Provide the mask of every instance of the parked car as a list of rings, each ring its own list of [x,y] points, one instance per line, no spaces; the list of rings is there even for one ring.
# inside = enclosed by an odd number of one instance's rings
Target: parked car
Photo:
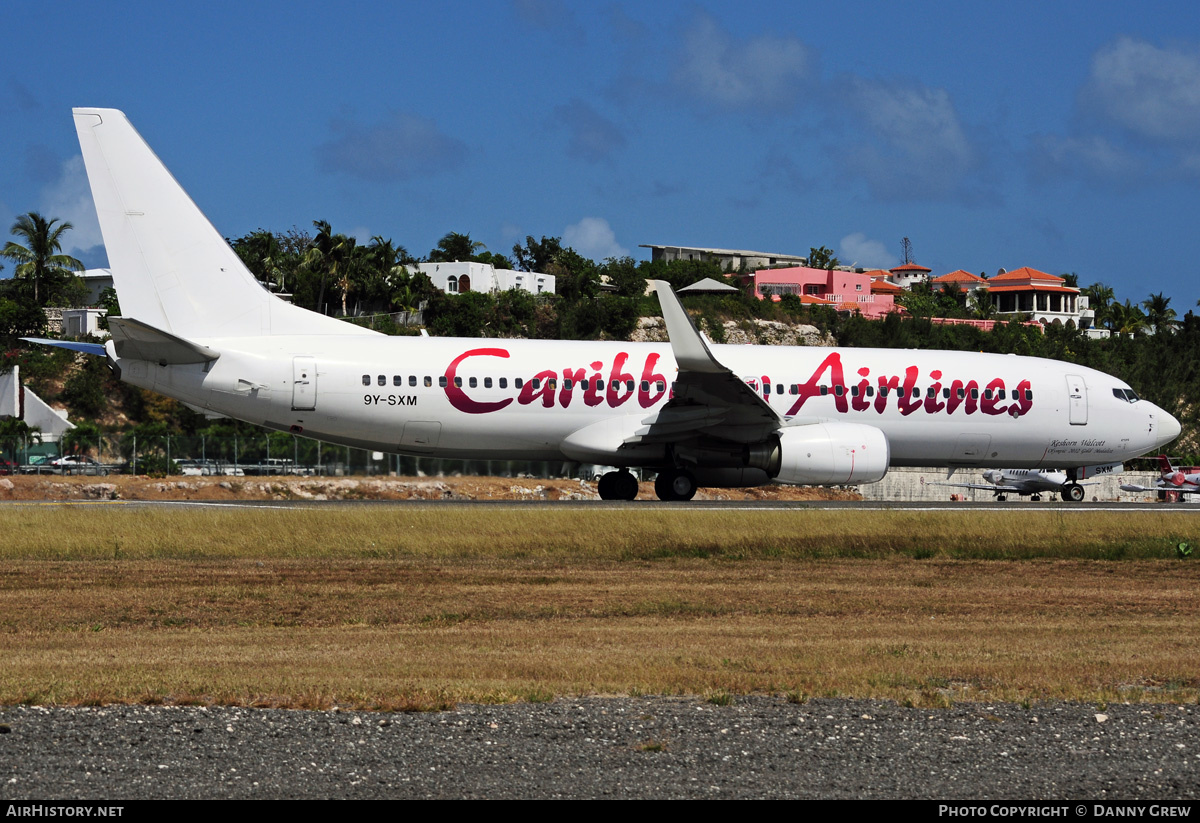
[[[108,475],[108,469],[91,457],[80,455],[66,455],[51,461],[51,465],[63,473],[68,475],[77,474]]]
[[[17,472],[18,468],[17,464],[10,460],[4,459],[0,459],[0,475],[11,475]]]

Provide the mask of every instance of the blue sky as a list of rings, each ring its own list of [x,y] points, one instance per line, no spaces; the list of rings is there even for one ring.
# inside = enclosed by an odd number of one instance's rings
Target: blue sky
[[[432,3],[26,3],[5,8],[6,40],[0,67],[0,224],[31,209],[73,221],[75,253],[91,266],[105,262],[69,113],[72,105],[122,108],[221,232],[233,238],[257,229],[309,228],[317,218],[364,241],[379,233],[423,256],[448,231],[464,232],[502,254],[529,234],[559,236],[588,256],[647,255],[641,243],[683,244],[797,253],[826,244],[846,263],[887,267],[899,261],[902,236],[912,238],[915,259],[939,275],[960,268],[977,273],[1027,266],[1111,285],[1122,300],[1164,291],[1181,315],[1200,300],[1200,232],[1200,5],[1193,3],[624,3],[482,0]]]

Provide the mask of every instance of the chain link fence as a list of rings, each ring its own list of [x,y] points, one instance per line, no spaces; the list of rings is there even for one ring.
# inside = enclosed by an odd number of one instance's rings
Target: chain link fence
[[[41,444],[34,438],[21,438],[7,445],[8,469],[11,473],[93,475],[114,474],[230,476],[315,475],[337,476],[356,475],[438,476],[459,475],[550,478],[566,476],[564,463],[543,461],[461,460],[404,456],[334,445],[290,434],[259,432],[231,436],[114,434],[79,440],[72,454],[63,457],[52,444]]]

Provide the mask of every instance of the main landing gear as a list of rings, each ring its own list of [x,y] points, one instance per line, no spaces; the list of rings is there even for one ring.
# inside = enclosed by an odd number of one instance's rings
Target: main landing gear
[[[598,485],[598,491],[602,500],[618,500],[631,501],[636,498],[639,490],[638,480],[627,470],[620,470],[606,473],[599,478]]]
[[[692,499],[696,493],[697,485],[694,476],[686,470],[671,468],[660,471],[655,481],[655,492],[659,499],[665,501],[687,501]]]
[[[1085,490],[1077,483],[1068,483],[1061,489],[1060,493],[1061,497],[1064,502],[1080,502],[1084,500],[1085,494]]]

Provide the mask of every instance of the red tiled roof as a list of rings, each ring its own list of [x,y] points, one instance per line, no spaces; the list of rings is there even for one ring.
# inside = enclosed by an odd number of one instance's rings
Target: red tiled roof
[[[905,290],[900,286],[885,280],[874,280],[871,285],[871,289],[872,293],[890,294],[901,294]]]
[[[892,273],[906,271],[924,272],[928,273],[933,270],[919,265],[915,263],[906,263],[893,268],[890,270]]]
[[[931,283],[960,283],[964,282],[977,283],[985,283],[989,281],[979,276],[961,269],[933,279]]]
[[[1010,284],[990,287],[987,292],[992,293],[1025,292],[1030,291],[1075,294],[1079,294],[1081,290],[1069,287],[1043,284],[1025,283],[1027,284]]]
[[[990,279],[989,282],[994,283],[1000,282],[1001,283],[1017,281],[1040,280],[1061,283],[1066,282],[1063,278],[1033,269],[1029,267],[1021,267],[1021,268],[998,275]]]

